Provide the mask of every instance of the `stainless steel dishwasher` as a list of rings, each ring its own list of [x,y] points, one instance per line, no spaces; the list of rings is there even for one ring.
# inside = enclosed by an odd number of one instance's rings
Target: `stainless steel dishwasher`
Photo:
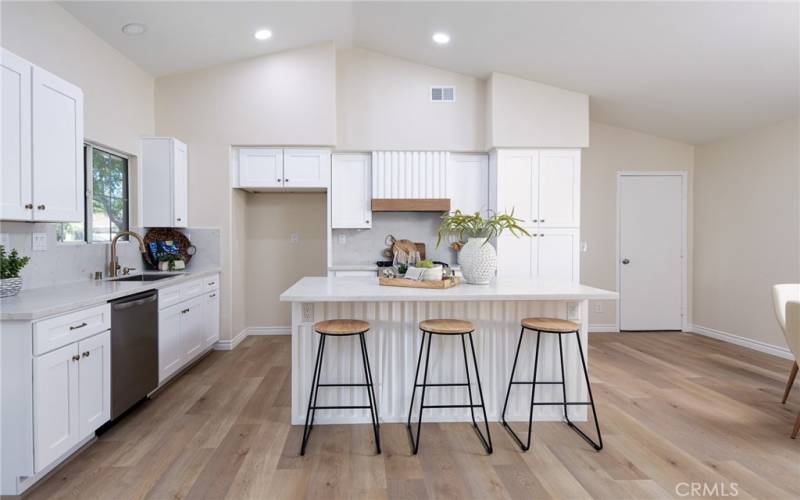
[[[112,420],[118,417],[158,387],[158,297],[156,289],[145,292],[129,296],[110,302],[111,306],[111,416]]]

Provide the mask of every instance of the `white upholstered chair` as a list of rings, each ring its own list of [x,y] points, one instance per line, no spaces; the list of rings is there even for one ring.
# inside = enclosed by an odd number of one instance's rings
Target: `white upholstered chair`
[[[782,404],[786,402],[798,371],[798,359],[800,359],[800,284],[780,284],[773,286],[773,302],[776,316],[784,334],[788,346],[795,358],[795,362],[791,370],[782,401]],[[800,414],[799,412],[791,437],[795,438],[800,430]]]

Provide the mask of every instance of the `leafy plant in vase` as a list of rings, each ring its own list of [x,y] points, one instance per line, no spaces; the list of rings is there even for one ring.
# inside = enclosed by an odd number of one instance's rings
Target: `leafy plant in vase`
[[[16,249],[7,254],[4,246],[0,245],[0,297],[5,297],[17,295],[21,289],[23,284],[22,279],[19,275],[20,271],[25,267],[30,260],[27,256],[20,257]]]
[[[507,230],[516,237],[531,236],[520,224],[522,220],[515,218],[514,213],[492,214],[485,218],[478,212],[471,214],[464,214],[459,210],[443,215],[438,233],[437,248],[445,237],[452,235],[457,236],[459,241],[454,245],[460,247],[458,259],[464,279],[469,284],[488,284],[495,276],[497,269],[497,253],[490,240],[497,237]],[[465,237],[469,238],[464,242]]]

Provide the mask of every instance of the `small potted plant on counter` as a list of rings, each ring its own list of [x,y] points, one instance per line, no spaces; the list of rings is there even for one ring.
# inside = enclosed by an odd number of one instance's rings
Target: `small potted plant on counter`
[[[522,220],[515,218],[513,213],[491,214],[485,218],[478,212],[471,214],[464,214],[459,210],[443,215],[438,233],[437,248],[445,236],[452,235],[457,236],[460,249],[458,259],[465,282],[472,284],[488,284],[494,277],[497,270],[497,253],[490,240],[499,236],[507,229],[516,237],[531,236],[520,224]],[[468,238],[464,244],[464,237]]]
[[[30,259],[26,256],[20,257],[16,249],[7,254],[4,246],[0,245],[0,298],[17,295],[22,287],[23,281],[19,274],[22,269],[26,266]]]

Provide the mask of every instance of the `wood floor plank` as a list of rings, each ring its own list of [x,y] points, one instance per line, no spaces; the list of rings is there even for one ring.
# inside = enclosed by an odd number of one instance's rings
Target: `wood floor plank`
[[[315,425],[304,458],[298,455],[303,426],[290,426],[291,365],[289,337],[248,337],[233,351],[211,353],[144,403],[25,495],[31,499],[181,499],[185,498],[242,499],[517,499],[562,498],[641,499],[680,498],[675,487],[680,483],[737,485],[739,498],[790,499],[800,498],[800,441],[787,437],[800,407],[800,386],[793,389],[785,406],[780,403],[791,362],[693,334],[659,332],[639,334],[590,334],[589,366],[605,447],[599,454],[562,422],[534,422],[533,449],[523,454],[500,425],[491,424],[494,453],[487,457],[470,425],[463,423],[423,423],[419,454],[412,456],[404,424],[381,425],[383,454],[377,455],[370,425]],[[579,424],[587,433],[594,434],[590,423]]]

